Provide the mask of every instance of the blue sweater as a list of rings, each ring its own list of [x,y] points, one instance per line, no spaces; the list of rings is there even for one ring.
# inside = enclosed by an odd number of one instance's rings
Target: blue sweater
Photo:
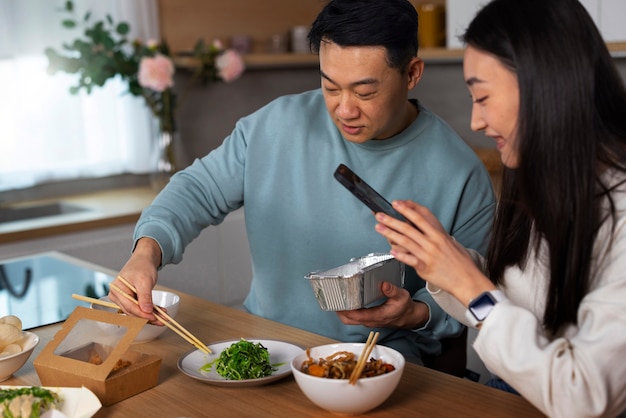
[[[411,199],[429,208],[439,219],[445,228],[464,246],[484,252],[491,225],[495,202],[490,179],[480,160],[447,124],[421,105],[419,116],[407,129],[390,139],[357,144],[346,141],[329,118],[320,89],[308,92],[278,98],[249,116],[242,118],[221,146],[172,177],[168,185],[142,214],[135,231],[135,240],[145,236],[154,238],[162,248],[162,265],[181,262],[185,246],[206,227],[220,223],[228,213],[245,205],[245,219],[252,260],[253,275],[250,292],[244,304],[251,313],[343,341],[365,341],[369,330],[361,326],[343,325],[334,312],[322,311],[305,276],[308,272],[324,270],[346,264],[351,258],[389,250],[389,243],[374,230],[375,219],[370,210],[334,179],[333,172],[343,162],[388,199]],[[439,353],[439,338],[458,335],[463,328],[434,302],[413,269],[407,269],[406,288],[419,300],[429,304],[431,316],[426,326],[418,330],[383,329],[379,343],[395,347],[410,360],[419,363],[422,353]]]

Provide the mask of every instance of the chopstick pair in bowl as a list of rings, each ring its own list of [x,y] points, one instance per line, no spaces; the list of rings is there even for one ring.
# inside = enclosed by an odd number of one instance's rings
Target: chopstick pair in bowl
[[[363,348],[362,352],[352,373],[349,379],[349,384],[355,385],[362,373],[374,347],[375,347],[379,336],[379,332],[374,333],[373,331],[370,331],[368,338]]]
[[[154,314],[157,319],[192,345],[206,354],[210,354],[213,352],[209,348],[190,332],[165,312],[161,307],[154,305]],[[74,298],[115,309],[121,309],[117,304],[83,296],[77,295],[73,295]],[[139,302],[116,285],[113,282],[110,287],[121,296],[131,301],[139,306]],[[121,276],[116,277],[133,292],[137,295],[137,291],[135,287]]]

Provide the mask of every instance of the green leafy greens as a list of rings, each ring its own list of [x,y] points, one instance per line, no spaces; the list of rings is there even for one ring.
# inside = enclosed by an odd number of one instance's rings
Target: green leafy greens
[[[0,389],[0,416],[4,418],[13,418],[17,416],[14,414],[16,405],[11,404],[18,398],[23,397],[22,401],[30,404],[31,411],[28,417],[33,418],[39,417],[45,412],[56,407],[60,403],[60,399],[58,395],[50,390],[39,387],[19,387],[21,388]]]
[[[217,373],[223,377],[230,380],[243,380],[260,378],[270,376],[275,369],[270,363],[268,350],[260,343],[255,343],[242,339],[222,351],[217,359],[201,367],[201,371],[209,372],[214,365]]]

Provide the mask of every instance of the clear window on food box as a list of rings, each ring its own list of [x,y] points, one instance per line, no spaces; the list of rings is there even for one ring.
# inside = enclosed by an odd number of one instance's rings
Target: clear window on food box
[[[129,331],[126,326],[87,319],[80,319],[54,350],[55,355],[69,358],[94,364],[100,364],[106,360],[113,349],[125,335]]]

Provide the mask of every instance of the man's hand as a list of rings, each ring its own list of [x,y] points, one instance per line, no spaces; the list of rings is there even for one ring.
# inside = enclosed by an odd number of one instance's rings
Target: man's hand
[[[161,252],[157,242],[149,238],[142,238],[137,243],[135,250],[130,258],[118,274],[136,288],[136,294],[130,289],[117,277],[112,283],[134,299],[138,300],[139,306],[118,293],[112,286],[109,295],[110,299],[120,307],[126,314],[148,319],[151,323],[160,324],[160,323],[153,314],[152,290],[157,281],[157,270],[161,262]]]
[[[421,302],[413,301],[409,292],[388,282],[382,283],[382,292],[388,299],[381,305],[370,308],[365,308],[354,310],[336,312],[343,323],[347,325],[362,325],[372,328],[390,328],[413,329],[423,326],[429,320],[429,309],[427,305]]]

